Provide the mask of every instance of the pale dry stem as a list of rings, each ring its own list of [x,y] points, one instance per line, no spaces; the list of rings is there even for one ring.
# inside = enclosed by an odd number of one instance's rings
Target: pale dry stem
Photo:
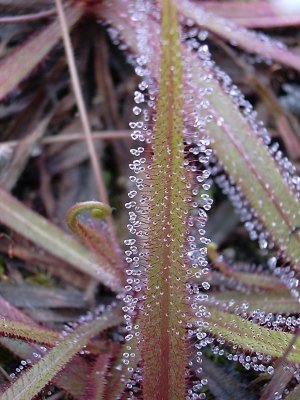
[[[109,203],[103,177],[101,172],[102,170],[97,155],[93,141],[90,123],[88,117],[87,111],[84,102],[77,69],[72,45],[61,0],[55,0],[57,12],[61,27],[63,41],[65,49],[72,84],[84,132],[89,152],[97,188],[99,199],[104,203],[108,205]],[[112,218],[109,216],[108,221],[110,228],[112,239],[116,242]]]

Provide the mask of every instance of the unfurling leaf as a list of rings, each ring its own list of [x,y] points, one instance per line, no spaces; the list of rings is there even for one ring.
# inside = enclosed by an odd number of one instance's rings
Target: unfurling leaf
[[[111,281],[111,287],[118,292],[124,285],[124,271],[121,256],[119,250],[115,247],[110,239],[108,232],[104,232],[99,229],[97,230],[87,225],[80,221],[80,213],[89,212],[92,217],[96,219],[103,219],[109,216],[111,213],[110,207],[101,202],[93,201],[88,201],[75,204],[69,209],[66,217],[69,227],[94,254],[99,262],[99,268],[101,268],[103,274],[110,275],[115,278]]]

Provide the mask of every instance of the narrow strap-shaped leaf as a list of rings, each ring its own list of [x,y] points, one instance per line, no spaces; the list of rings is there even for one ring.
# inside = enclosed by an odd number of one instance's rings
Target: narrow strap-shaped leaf
[[[200,89],[210,88],[212,92],[209,102],[209,111],[213,118],[213,122],[209,126],[208,133],[211,139],[211,145],[215,151],[218,158],[223,164],[231,179],[239,188],[256,212],[260,219],[276,241],[278,247],[299,270],[300,250],[300,235],[295,229],[300,223],[300,205],[299,201],[280,172],[275,160],[271,155],[267,147],[251,125],[251,117],[249,120],[238,111],[232,99],[215,79],[205,82],[198,77],[205,72],[201,61],[195,56],[191,68],[194,85]]]
[[[260,219],[276,241],[279,248],[299,269],[300,251],[300,236],[297,231],[292,235],[293,229],[300,224],[300,211],[299,202],[278,169],[275,160],[271,156],[268,149],[251,126],[249,122],[237,109],[231,98],[221,87],[217,81],[213,79],[208,83],[199,79],[204,70],[201,62],[195,57],[191,65],[193,79],[195,86],[202,89],[209,88],[214,91],[209,100],[210,104],[209,111],[214,118],[209,127],[208,133],[211,139],[211,145],[215,151],[217,156],[230,176],[233,182],[238,186],[258,215]]]
[[[76,356],[69,362],[61,373],[55,377],[54,384],[58,387],[63,389],[70,394],[76,399],[80,399],[84,392],[86,377],[89,371],[88,363],[83,358],[79,358],[79,356]],[[11,352],[16,356],[24,360],[32,359],[33,352],[40,352],[40,347],[33,343],[29,344],[20,340],[16,340],[6,337],[0,337],[0,344]],[[0,315],[1,315],[14,321],[20,322],[34,326],[38,325],[29,317],[0,297]],[[117,319],[115,324],[118,324]],[[77,373],[79,369],[80,373]]]
[[[78,354],[70,360],[66,365],[63,370],[59,372],[53,380],[52,383],[56,386],[63,389],[77,400],[82,400],[85,389],[87,378],[90,372],[90,366],[88,360],[84,359],[81,355]]]
[[[25,340],[29,342],[36,342],[44,344],[55,345],[58,338],[58,333],[49,329],[44,328],[32,325],[19,322],[13,321],[3,318],[0,318],[0,335],[12,337],[21,339]]]
[[[89,322],[83,324],[51,350],[36,364],[32,368],[25,371],[0,397],[1,400],[32,400],[57,374],[80,349],[86,345],[91,338],[100,332],[115,325],[116,320],[122,321],[122,315],[119,308],[109,309],[101,315]]]
[[[137,337],[133,337],[133,338],[129,343],[125,343],[120,349],[120,351],[116,359],[112,364],[111,369],[111,373],[107,380],[107,385],[104,396],[104,400],[119,399],[124,392],[126,383],[128,382],[132,375],[132,371],[136,369],[137,365],[140,361],[140,351],[139,347],[137,343]],[[128,360],[128,364],[125,364],[123,354],[126,353],[134,355],[134,357],[129,356]]]
[[[183,58],[189,59],[190,74],[195,98],[199,98],[199,91],[209,90],[213,92],[209,97],[209,106],[207,110],[213,118],[206,132],[211,140],[210,145],[214,150],[219,161],[223,164],[225,171],[229,174],[231,179],[239,188],[255,211],[259,219],[270,233],[279,248],[286,257],[298,270],[300,266],[300,235],[297,229],[300,225],[300,203],[279,170],[276,162],[263,142],[258,133],[251,125],[251,121],[242,114],[232,98],[222,87],[215,75],[213,67],[203,66],[203,62],[198,57],[185,47],[183,51]],[[122,27],[122,37],[135,53],[140,53],[134,40],[134,26],[127,23],[126,12],[120,5],[120,12],[116,11],[114,0],[102,4],[98,13],[105,18],[109,18],[115,28]],[[148,67],[152,75],[159,80],[159,61],[155,44],[151,42],[149,53],[151,55]],[[156,21],[148,21],[149,25],[155,26]],[[219,72],[220,76],[224,76],[223,72]],[[209,77],[206,81],[203,76]],[[233,88],[235,93],[238,88]]]
[[[143,339],[142,346],[142,357],[144,361],[143,386],[143,399],[148,400],[176,400],[185,398],[185,370],[187,363],[187,346],[185,342],[185,323],[179,320],[186,312],[187,307],[185,297],[186,272],[184,268],[184,245],[186,233],[185,221],[188,208],[184,169],[183,125],[182,106],[182,74],[180,41],[176,10],[171,0],[162,0],[161,60],[158,101],[156,112],[156,123],[154,129],[153,149],[154,155],[151,161],[151,198],[149,206],[148,248],[149,258],[146,276],[147,285],[146,296],[141,321]]]
[[[92,260],[89,252],[81,245],[54,225],[42,217],[25,206],[8,193],[0,189],[0,220],[1,222],[57,257],[65,261],[73,266],[77,269],[91,276],[98,281],[102,282],[112,289],[118,292],[122,290],[123,286],[121,281],[116,279],[110,270]]]
[[[85,400],[103,400],[104,393],[106,385],[106,376],[111,358],[111,354],[100,354],[97,358],[93,366],[88,379],[87,382],[83,398]]]
[[[271,39],[267,40],[262,40],[260,36],[250,31],[235,24],[231,21],[224,18],[221,18],[211,13],[208,13],[198,5],[188,0],[183,0],[178,3],[178,8],[187,18],[191,18],[193,20],[203,28],[208,30],[229,41],[234,41],[239,46],[249,52],[258,54],[266,58],[270,58],[287,66],[300,70],[300,56],[295,52],[289,50],[283,46],[279,46],[276,42]]]
[[[228,304],[234,302],[234,307],[247,304],[248,306],[247,311],[253,311],[258,309],[265,312],[280,313],[288,314],[293,313],[297,314],[299,311],[299,301],[291,296],[289,291],[267,292],[259,292],[252,295],[242,293],[235,291],[231,291],[216,293],[211,294],[209,301],[219,304]]]
[[[255,286],[267,290],[272,290],[274,291],[279,290],[283,291],[286,287],[277,277],[255,273],[239,272],[234,270],[224,261],[222,256],[218,253],[216,245],[213,243],[209,243],[207,247],[208,251],[208,258],[212,261],[214,266],[220,270],[223,274],[227,276],[232,277],[238,281],[238,282],[246,284],[251,286]]]
[[[269,329],[246,320],[242,317],[224,312],[211,307],[207,307],[211,315],[208,317],[209,325],[207,331],[213,335],[219,337],[230,343],[234,343],[244,350],[254,352],[261,353],[275,357],[281,357],[293,339],[293,334]],[[287,359],[292,362],[300,362],[300,338],[298,338],[292,349],[287,355]]]
[[[248,28],[274,28],[292,26],[298,26],[300,22],[300,14],[299,10],[292,14],[288,8],[289,7],[281,8],[279,14],[274,5],[274,3],[263,0],[257,0],[253,2],[235,2],[230,5],[230,9],[225,2],[212,1],[206,2],[202,5],[207,12],[212,12],[217,15],[225,18],[229,18],[231,21],[235,21],[240,26]]]

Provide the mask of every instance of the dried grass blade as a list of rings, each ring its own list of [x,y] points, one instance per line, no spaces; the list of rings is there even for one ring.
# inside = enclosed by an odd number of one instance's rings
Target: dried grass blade
[[[55,20],[35,36],[30,38],[25,44],[22,44],[7,57],[0,62],[0,100],[6,96],[23,80],[27,77],[30,73],[43,59],[48,53],[58,42],[60,38],[60,27],[59,22]],[[83,11],[82,9],[74,7],[70,7],[65,10],[69,28],[75,25],[82,15]]]

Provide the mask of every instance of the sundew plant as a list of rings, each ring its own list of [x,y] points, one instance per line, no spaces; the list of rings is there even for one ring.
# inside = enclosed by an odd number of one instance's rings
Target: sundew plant
[[[133,399],[156,400],[228,399],[293,400],[300,398],[299,278],[300,244],[300,181],[296,169],[278,144],[273,141],[254,109],[231,79],[214,61],[208,48],[211,42],[221,45],[232,58],[235,54],[226,41],[258,56],[267,64],[277,62],[299,71],[300,57],[279,42],[239,26],[217,14],[217,5],[212,1],[207,10],[202,3],[183,0],[105,0],[64,2],[56,0],[52,8],[38,9],[35,0],[28,7],[34,11],[24,19],[54,18],[16,47],[0,61],[0,97],[8,104],[18,97],[17,89],[31,76],[62,37],[72,85],[96,180],[99,200],[85,199],[70,207],[66,214],[66,222],[75,239],[17,200],[10,194],[30,156],[30,152],[47,130],[59,132],[61,107],[44,104],[47,111],[40,109],[38,127],[16,147],[9,141],[0,153],[4,167],[0,175],[0,222],[49,254],[51,264],[58,260],[74,270],[72,277],[66,272],[51,271],[69,282],[76,279],[88,298],[100,282],[106,297],[104,302],[90,301],[90,311],[61,327],[39,323],[0,296],[0,344],[20,360],[14,370],[10,365],[1,367],[6,380],[1,387],[0,400],[60,399],[101,400]],[[135,89],[131,90],[134,103],[129,123],[132,146],[129,163],[128,198],[123,207],[128,212],[125,245],[118,239],[101,169],[94,146],[90,118],[84,100],[70,34],[85,17],[86,24],[95,24],[89,35],[104,25],[113,44],[123,52],[135,73]],[[243,245],[251,255],[248,260],[227,256],[206,232],[216,190],[229,198],[249,235],[243,237]],[[279,114],[276,118],[277,128],[286,130],[288,120],[272,96],[261,89],[261,82],[251,75],[253,81]],[[97,44],[87,59],[95,58],[95,79],[104,92],[111,93],[97,68],[106,73],[96,55]],[[118,113],[110,96],[107,100],[107,126]],[[22,259],[25,253],[13,244],[6,252]],[[264,27],[273,23],[266,4],[262,2],[265,12]],[[288,154],[294,154],[299,144],[288,139]],[[294,24],[286,17],[281,19],[278,13],[276,24]],[[51,74],[58,75],[61,67],[58,62]],[[10,244],[11,239],[6,230],[3,236]],[[244,382],[251,382],[250,389],[245,391]],[[20,0],[16,7],[27,7]],[[240,62],[249,75],[248,65]],[[255,14],[249,3],[245,8]],[[37,254],[42,264],[43,254]],[[6,2],[0,1],[4,11]]]

